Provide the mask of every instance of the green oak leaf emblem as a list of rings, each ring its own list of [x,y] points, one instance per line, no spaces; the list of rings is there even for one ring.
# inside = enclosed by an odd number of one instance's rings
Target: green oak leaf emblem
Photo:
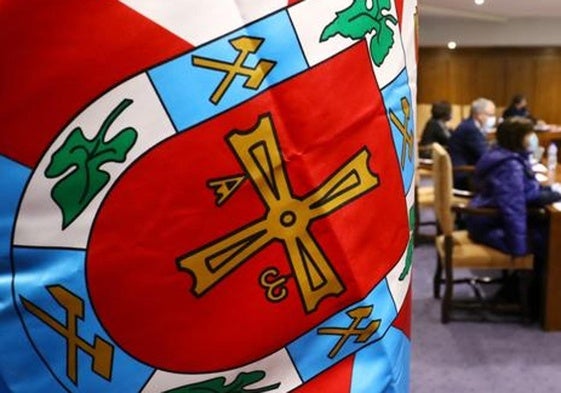
[[[399,281],[403,281],[407,276],[410,272],[412,264],[414,244],[414,238],[412,234],[410,237],[407,248],[406,263],[402,272],[399,277]],[[414,231],[415,223],[415,214],[414,207],[411,207],[409,211],[409,222],[410,234]]]
[[[52,154],[51,160],[45,171],[45,177],[50,178],[56,178],[64,174],[63,178],[55,184],[50,195],[61,210],[63,217],[62,230],[69,226],[86,208],[91,201],[110,180],[110,175],[100,167],[104,164],[110,162],[122,163],[137,139],[137,132],[132,126],[119,131],[111,140],[105,141],[106,134],[114,121],[133,101],[125,98],[109,115],[104,121],[97,135],[90,140],[85,135],[80,127],[74,128],[59,149]]]
[[[342,11],[336,12],[336,16],[334,20],[324,28],[320,38],[320,43],[338,34],[346,38],[359,39],[363,38],[369,33],[376,32],[370,41],[369,50],[372,60],[376,66],[380,66],[389,53],[390,50],[394,43],[394,33],[389,24],[397,25],[398,21],[394,16],[388,13],[384,14],[382,11],[391,11],[391,0],[355,0],[352,5]]]
[[[219,377],[205,381],[203,381],[166,391],[163,393],[258,393],[270,391],[277,389],[280,385],[279,383],[255,389],[248,389],[247,386],[251,385],[263,379],[266,375],[264,371],[258,370],[250,373],[241,372],[231,384],[226,385],[226,379],[223,377]]]

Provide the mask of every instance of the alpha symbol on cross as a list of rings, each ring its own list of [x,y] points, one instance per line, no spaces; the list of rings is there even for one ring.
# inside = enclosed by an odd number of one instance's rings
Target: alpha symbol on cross
[[[216,240],[177,259],[179,269],[190,272],[194,278],[192,292],[197,296],[201,296],[249,258],[275,240],[283,242],[306,313],[314,311],[321,300],[330,295],[338,295],[344,291],[344,286],[309,229],[312,221],[327,216],[377,187],[379,183],[378,176],[372,173],[368,167],[369,151],[365,148],[361,149],[320,186],[304,199],[293,196],[276,137],[270,115],[263,115],[252,132],[242,133],[234,132],[228,136],[228,141],[234,153],[242,164],[267,208],[267,212],[264,217],[220,239]]]
[[[113,359],[113,346],[103,339],[96,335],[94,340],[94,344],[90,345],[78,335],[78,319],[84,320],[84,307],[83,300],[65,288],[59,285],[54,285],[46,288],[52,297],[66,310],[66,325],[62,324],[46,312],[33,303],[21,296],[21,301],[25,309],[47,325],[66,340],[67,362],[67,376],[76,386],[78,383],[78,350],[81,350],[89,355],[92,359],[92,369],[95,373],[110,381]]]
[[[243,86],[250,89],[257,90],[261,85],[266,76],[276,64],[276,62],[263,59],[259,61],[255,67],[250,67],[245,64],[249,55],[257,52],[260,47],[265,40],[261,38],[254,37],[242,36],[229,41],[232,46],[239,52],[233,63],[197,56],[192,56],[192,64],[196,66],[222,72],[226,74],[211,96],[210,101],[216,105],[222,98],[229,87],[237,76],[246,77],[246,80]]]

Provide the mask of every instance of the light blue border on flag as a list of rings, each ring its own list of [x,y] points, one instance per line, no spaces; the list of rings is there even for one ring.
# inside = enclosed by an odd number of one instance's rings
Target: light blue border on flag
[[[307,69],[308,67],[294,30],[286,11],[282,11],[244,27],[218,40],[198,48],[187,54],[150,70],[148,74],[176,129],[181,131],[200,123],[246,101],[272,86]],[[192,65],[192,57],[196,56],[233,63],[239,52],[233,48],[229,41],[242,36],[251,36],[265,39],[255,54],[249,55],[244,65],[254,68],[260,59],[277,62],[257,90],[253,90],[242,86],[246,81],[246,76],[236,76],[216,106],[210,100],[211,95],[219,85],[226,74],[222,72]]]
[[[407,194],[411,186],[414,174],[414,166],[415,158],[414,154],[415,144],[415,113],[409,85],[407,70],[403,68],[403,71],[389,84],[381,90],[393,139],[398,164],[401,170],[404,194]],[[402,134],[397,127],[391,120],[390,115],[390,111],[394,112],[401,122],[405,122],[404,115],[401,102],[402,98],[406,98],[410,106],[410,118],[408,124],[407,131],[413,138],[413,143],[411,147],[407,147],[404,167],[401,169],[401,162],[402,146],[404,139]],[[409,149],[412,149],[411,154],[412,159],[409,159]]]
[[[115,392],[138,391],[152,375],[154,369],[146,366],[132,358],[124,352],[108,337],[94,314],[86,288],[84,267],[86,252],[82,250],[50,249],[15,247],[13,251],[15,277],[14,282],[18,308],[34,345],[57,377],[69,391],[79,392],[81,387],[85,387],[89,390],[99,392]],[[59,285],[82,299],[84,306],[84,318],[77,321],[78,336],[90,345],[94,343],[94,338],[98,336],[113,346],[113,359],[110,382],[92,371],[92,358],[83,351],[78,349],[77,370],[78,387],[66,376],[66,354],[67,344],[65,339],[33,314],[25,309],[20,301],[22,296],[63,324],[66,324],[66,310],[48,293],[47,286]],[[27,380],[33,377],[33,369],[27,378],[24,371],[20,369],[20,378]],[[117,287],[114,293],[107,296],[115,296],[118,291]]]
[[[41,392],[58,393],[64,391],[49,374],[45,366],[36,354],[23,332],[22,325],[14,307],[11,290],[12,275],[11,264],[11,244],[16,214],[20,199],[31,173],[30,169],[18,163],[0,155],[0,190],[2,190],[2,199],[0,203],[0,340],[0,392]],[[26,380],[22,379],[22,370],[29,370],[34,373],[33,378]]]
[[[391,327],[386,333],[383,339],[359,351],[355,356],[353,367],[350,393],[405,393],[409,392],[409,383],[410,373],[409,369],[410,359],[411,345],[410,341],[401,330]]]
[[[327,369],[333,366],[347,356],[380,339],[391,326],[397,315],[397,311],[386,279],[383,279],[363,300],[348,307],[323,322],[287,346],[287,350],[302,380],[306,382]],[[318,329],[330,327],[343,328],[350,326],[353,321],[347,312],[361,306],[373,306],[371,315],[360,323],[357,328],[362,329],[374,320],[380,320],[380,324],[377,330],[367,341],[360,343],[355,341],[356,336],[351,336],[332,359],[328,357],[329,352],[336,346],[341,336],[335,335],[318,335]]]

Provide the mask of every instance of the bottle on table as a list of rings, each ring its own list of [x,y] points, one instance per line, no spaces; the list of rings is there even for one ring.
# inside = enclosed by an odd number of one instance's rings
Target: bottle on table
[[[557,161],[557,155],[558,149],[555,143],[551,142],[547,149],[547,163],[548,175],[550,182],[554,182],[555,180]]]

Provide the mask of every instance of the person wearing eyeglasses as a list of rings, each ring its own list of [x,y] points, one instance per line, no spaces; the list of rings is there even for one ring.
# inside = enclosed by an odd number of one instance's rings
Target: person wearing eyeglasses
[[[495,105],[491,100],[484,98],[478,98],[472,102],[470,110],[470,117],[463,120],[452,134],[448,142],[448,148],[453,167],[474,166],[481,157],[488,149],[488,145],[485,134],[496,126]],[[465,190],[471,190],[470,175],[465,172],[454,172],[454,188]]]

